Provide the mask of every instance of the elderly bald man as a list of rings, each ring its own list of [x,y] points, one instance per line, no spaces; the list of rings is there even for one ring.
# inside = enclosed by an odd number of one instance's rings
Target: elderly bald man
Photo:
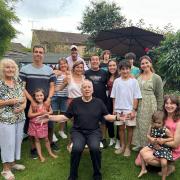
[[[103,117],[107,120],[111,122],[117,120],[117,116],[109,114],[102,100],[92,97],[93,89],[93,85],[91,81],[85,80],[82,85],[81,89],[82,93],[82,97],[77,98],[73,100],[69,107],[67,111],[64,115],[51,115],[47,117],[53,121],[64,122],[73,117],[74,118],[73,122],[73,126],[71,132],[71,136],[73,145],[71,154],[70,167],[70,174],[67,180],[76,180],[78,176],[78,168],[81,156],[82,153],[86,144],[88,145],[91,157],[94,172],[93,177],[94,180],[101,180],[102,176],[100,171],[101,167],[101,152],[99,146],[100,142],[102,138],[101,132],[99,124],[99,120]]]

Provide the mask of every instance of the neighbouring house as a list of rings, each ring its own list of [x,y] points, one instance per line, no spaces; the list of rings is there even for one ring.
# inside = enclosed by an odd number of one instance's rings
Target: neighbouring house
[[[14,60],[18,63],[25,57],[29,54],[28,53],[26,50],[26,46],[25,48],[21,43],[17,43],[11,42],[10,48],[9,49],[5,54],[3,57],[6,57]]]
[[[8,51],[7,51],[3,57],[8,58],[15,60],[18,65],[20,68],[24,65],[27,64],[32,63],[32,53],[26,51],[26,47],[25,47],[20,43],[14,43],[12,42],[10,47]],[[59,62],[58,61],[59,58],[68,56],[68,54],[56,53],[49,53],[49,52],[45,54],[45,56],[44,63],[50,65],[55,65]]]
[[[41,45],[45,47],[46,52],[55,53],[66,54],[70,54],[70,46],[73,44],[77,46],[78,46],[78,51],[81,57],[82,55],[83,57],[84,50],[86,46],[85,47],[85,42],[86,42],[89,36],[84,34],[73,33],[63,32],[54,31],[42,30],[37,30],[33,29],[32,32],[32,42],[31,47],[33,47],[35,45]]]

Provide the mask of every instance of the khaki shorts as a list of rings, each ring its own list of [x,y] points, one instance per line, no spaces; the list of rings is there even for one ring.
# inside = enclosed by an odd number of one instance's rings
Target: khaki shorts
[[[134,119],[130,119],[129,114],[130,113],[124,113],[123,116],[127,116],[126,117],[124,121],[122,120],[118,121],[114,121],[114,125],[120,126],[121,125],[132,126],[136,126],[136,116]],[[121,114],[120,115],[121,117]]]

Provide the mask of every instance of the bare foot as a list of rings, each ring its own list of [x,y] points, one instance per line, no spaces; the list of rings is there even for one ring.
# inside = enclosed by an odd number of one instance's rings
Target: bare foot
[[[168,176],[174,172],[175,172],[175,166],[168,166],[167,176]],[[162,171],[161,171],[157,173],[159,174],[157,175],[162,176]]]
[[[40,157],[40,160],[41,162],[45,162],[45,158],[44,157]]]
[[[50,156],[56,159],[58,156],[52,153],[51,152]]]
[[[168,176],[174,172],[175,172],[175,166],[171,165],[169,166],[168,167],[167,176]]]
[[[139,173],[138,178],[142,177],[143,175],[147,173],[147,170],[141,170],[140,175]]]

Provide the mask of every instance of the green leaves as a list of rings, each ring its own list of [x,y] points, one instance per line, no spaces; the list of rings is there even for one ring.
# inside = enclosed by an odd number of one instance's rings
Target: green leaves
[[[159,47],[154,50],[155,58],[157,58],[157,62],[156,65],[158,72],[162,77],[162,78],[166,80],[166,86],[171,89],[175,89],[179,90],[180,88],[180,32],[176,32],[178,33],[170,34],[166,35],[166,36],[165,40],[161,43],[160,47]]]
[[[15,14],[13,6],[11,6],[7,5],[11,2],[15,2],[13,1],[7,0],[9,1],[0,0],[0,56],[2,56],[8,48],[10,44],[11,39],[14,38],[17,32],[13,26],[12,25],[13,22],[18,22],[19,20],[17,16]]]
[[[83,19],[79,26],[77,28],[83,32],[83,33],[87,33],[91,35],[91,37],[94,37],[98,32],[102,30],[106,30],[111,29],[117,27],[122,27],[124,23],[127,20],[121,14],[120,12],[121,8],[119,7],[114,3],[108,3],[105,1],[95,2],[97,1],[91,1],[90,6],[91,7],[86,7],[86,8],[83,14]]]

